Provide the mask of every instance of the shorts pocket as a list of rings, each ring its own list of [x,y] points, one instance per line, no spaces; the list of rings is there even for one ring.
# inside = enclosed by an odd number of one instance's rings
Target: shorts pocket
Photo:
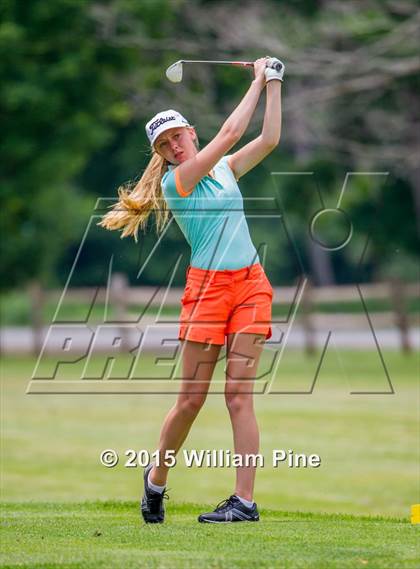
[[[183,295],[181,299],[181,304],[186,304],[189,300],[191,294],[192,284],[191,282],[187,282],[185,286]]]
[[[184,289],[184,293],[181,299],[181,303],[184,305],[199,300],[200,294],[200,287],[199,283],[196,283],[190,280],[186,284]]]
[[[272,299],[274,295],[274,291],[272,286],[264,271],[264,279],[265,281],[271,296]]]
[[[250,276],[247,280],[250,282],[255,283],[255,286],[263,292],[269,294],[272,299],[274,295],[274,292],[270,282],[262,266],[257,266],[259,267],[255,267]]]

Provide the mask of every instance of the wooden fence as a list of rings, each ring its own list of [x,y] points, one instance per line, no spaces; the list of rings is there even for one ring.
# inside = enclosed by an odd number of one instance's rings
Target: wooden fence
[[[280,304],[292,307],[300,301],[300,309],[297,314],[298,323],[304,328],[306,353],[312,353],[315,348],[315,331],[323,329],[355,329],[366,328],[369,311],[365,304],[372,300],[388,300],[390,307],[386,312],[374,312],[374,326],[385,328],[395,328],[399,330],[400,347],[403,352],[410,352],[412,348],[409,335],[410,326],[419,326],[418,314],[410,314],[407,307],[409,299],[419,297],[419,286],[415,284],[406,284],[397,278],[387,283],[348,285],[325,287],[313,287],[310,281],[300,282],[294,287],[274,287],[273,305]],[[125,275],[116,273],[111,280],[109,288],[73,288],[66,291],[65,296],[66,303],[108,303],[113,309],[113,320],[121,323],[125,321],[130,306],[174,306],[179,306],[183,292],[182,288],[130,287]],[[31,301],[31,323],[34,341],[34,352],[39,353],[43,340],[43,328],[50,322],[44,322],[42,317],[46,303],[58,303],[63,291],[53,290],[42,290],[38,284],[34,283],[28,289]],[[324,309],[329,303],[360,302],[360,309],[357,313],[345,312],[332,313]],[[324,310],[318,309],[322,303]]]

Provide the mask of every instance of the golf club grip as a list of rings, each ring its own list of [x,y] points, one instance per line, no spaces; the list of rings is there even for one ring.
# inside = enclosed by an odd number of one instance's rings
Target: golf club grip
[[[254,65],[254,63],[252,62],[248,62],[234,61],[230,63],[232,64],[230,65],[239,66],[243,67],[244,66],[249,67],[253,67]]]
[[[230,64],[237,66],[242,66],[253,67],[255,63],[251,62],[233,62]],[[280,63],[275,63],[274,65],[270,66],[272,68],[278,72],[282,69],[282,64]]]

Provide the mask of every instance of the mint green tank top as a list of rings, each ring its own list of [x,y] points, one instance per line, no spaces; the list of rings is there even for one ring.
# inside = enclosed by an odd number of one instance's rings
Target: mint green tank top
[[[161,181],[162,190],[166,202],[191,248],[190,266],[208,270],[235,270],[260,262],[257,252],[252,242],[243,208],[243,198],[234,175],[228,164],[228,156],[224,156],[214,167],[214,178],[208,175],[204,176],[187,196],[183,197],[179,194],[175,184],[174,166],[170,166]]]

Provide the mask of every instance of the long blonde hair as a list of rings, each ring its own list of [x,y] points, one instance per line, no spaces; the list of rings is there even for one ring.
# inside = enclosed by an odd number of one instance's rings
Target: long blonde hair
[[[112,210],[104,215],[98,225],[110,230],[122,230],[121,238],[132,236],[137,243],[139,229],[143,230],[146,226],[150,215],[154,210],[156,219],[156,227],[158,232],[162,230],[169,218],[169,210],[163,197],[161,186],[161,180],[168,168],[168,161],[154,150],[152,156],[143,174],[138,182],[124,185],[118,188],[118,202],[112,206]]]

